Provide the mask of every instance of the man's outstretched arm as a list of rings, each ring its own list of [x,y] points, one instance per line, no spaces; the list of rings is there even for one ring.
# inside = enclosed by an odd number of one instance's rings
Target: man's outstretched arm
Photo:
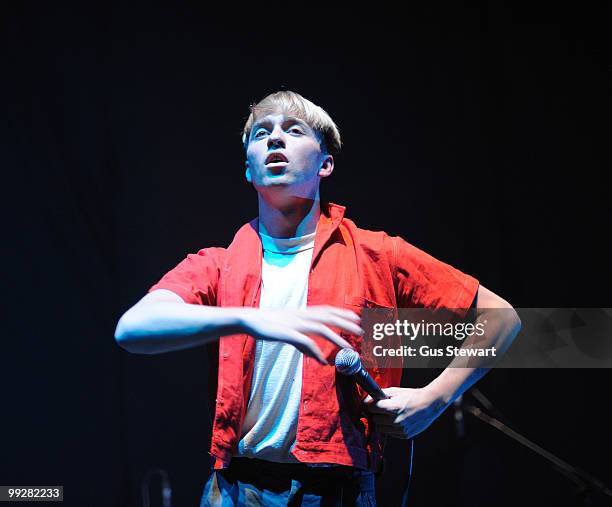
[[[239,317],[234,308],[222,308],[200,305],[188,304],[178,295],[170,290],[158,289],[147,294],[119,318],[115,333],[115,339],[122,348],[133,353],[154,354],[194,347],[209,342],[221,335],[227,335],[240,332]]]
[[[364,401],[369,411],[373,413],[373,418],[381,432],[400,438],[411,438],[423,431],[454,401],[489,371],[490,367],[478,367],[479,358],[474,356],[469,359],[473,367],[464,367],[465,358],[456,357],[442,373],[425,387],[417,389],[395,387],[382,389],[390,398],[375,402],[368,396]],[[477,345],[475,336],[465,339],[462,348],[484,348],[495,347],[497,357],[503,356],[520,330],[521,324],[519,317],[510,304],[483,286],[479,286],[476,302],[476,322],[487,321],[485,337],[478,337]],[[481,364],[490,364],[490,358],[481,358]]]
[[[242,333],[249,334],[255,338],[289,343],[305,354],[326,365],[326,361],[318,345],[305,333],[318,335],[343,348],[352,346],[327,326],[333,326],[354,334],[364,334],[359,325],[359,318],[353,311],[327,306],[313,306],[303,310],[279,309],[264,309],[245,307],[222,307],[188,304],[178,295],[169,290],[157,289],[146,295],[119,319],[114,337],[121,347],[133,353],[154,354],[195,347],[217,339],[221,336]]]

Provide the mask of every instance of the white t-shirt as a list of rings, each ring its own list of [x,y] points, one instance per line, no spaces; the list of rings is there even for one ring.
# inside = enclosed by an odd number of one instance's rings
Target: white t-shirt
[[[281,342],[257,340],[253,375],[250,395],[236,455],[277,462],[292,463],[299,462],[290,452],[295,442],[302,382],[302,365],[303,355],[294,346]],[[314,245],[315,233],[295,238],[274,238],[260,233],[263,247],[262,282],[260,308],[306,308],[309,272]]]

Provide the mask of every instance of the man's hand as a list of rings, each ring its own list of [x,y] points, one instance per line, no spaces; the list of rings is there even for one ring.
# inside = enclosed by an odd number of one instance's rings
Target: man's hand
[[[360,317],[352,311],[330,306],[312,306],[305,309],[269,309],[247,308],[241,309],[240,315],[243,331],[257,339],[286,342],[294,346],[303,353],[318,360],[322,364],[328,364],[318,346],[306,333],[315,334],[324,338],[341,348],[352,348],[348,342],[328,327],[329,325],[334,326],[352,334],[362,335],[364,331],[359,325]]]
[[[384,434],[403,439],[409,439],[424,431],[445,409],[447,405],[437,393],[427,387],[418,389],[395,387],[382,389],[389,399],[374,402],[370,396],[366,397],[363,402],[365,406],[373,415],[373,419],[377,429]]]

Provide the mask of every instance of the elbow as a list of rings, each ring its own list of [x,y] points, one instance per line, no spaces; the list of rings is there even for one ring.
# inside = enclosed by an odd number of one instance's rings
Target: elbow
[[[502,332],[505,336],[505,338],[510,344],[518,334],[521,328],[522,324],[521,320],[517,312],[509,302],[480,285],[478,292],[477,299],[477,308],[481,316],[487,315],[486,319],[496,325]]]
[[[513,309],[514,325],[514,329],[515,335],[518,334],[522,326],[522,322],[518,314],[514,308]]]
[[[501,297],[497,296],[497,300],[495,303],[494,308],[502,309],[502,318],[505,322],[507,328],[515,335],[520,331],[522,323],[520,318],[514,307],[507,301]]]
[[[114,335],[115,342],[123,349],[131,353],[147,353],[136,347],[137,330],[137,326],[130,312],[126,312],[119,320],[116,327]]]
[[[129,333],[126,324],[125,314],[119,320],[116,327],[114,335],[115,342],[122,348],[127,351],[131,352],[130,348],[130,344]]]
[[[514,338],[520,331],[522,324],[521,320],[516,310],[509,302],[498,296],[493,300],[488,302],[489,308],[484,311],[488,313],[490,319],[501,324],[504,329],[508,330],[508,334]]]
[[[511,304],[507,303],[507,308],[506,325],[509,330],[509,333],[512,337],[513,340],[519,332],[522,326],[521,320],[517,312]]]

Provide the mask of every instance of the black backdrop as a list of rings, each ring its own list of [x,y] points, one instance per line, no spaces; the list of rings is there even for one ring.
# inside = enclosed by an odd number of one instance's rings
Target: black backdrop
[[[170,1],[163,7],[110,4],[79,7],[21,3],[4,14],[6,127],[3,143],[5,294],[1,484],[65,484],[66,505],[140,506],[140,481],[151,466],[169,471],[176,506],[196,505],[208,472],[209,417],[206,395],[207,358],[203,348],[155,356],[128,355],[114,344],[113,333],[117,317],[187,253],[208,245],[227,245],[238,226],[256,215],[256,195],[244,180],[240,132],[250,103],[279,88],[295,90],[326,108],[340,127],[345,145],[332,178],[324,182],[325,197],[348,206],[347,214],[365,228],[387,230],[471,274],[517,307],[610,306],[609,190],[603,179],[608,157],[609,85],[608,14],[603,7],[519,9],[498,3],[485,8],[460,6],[391,11],[332,11],[302,4],[298,15],[283,5],[257,5],[213,15],[205,5]],[[452,415],[448,411],[416,440],[411,505],[501,505],[538,500],[550,505],[573,505],[572,485],[538,458],[477,421],[467,420],[468,439],[460,449],[453,434]],[[544,447],[612,484],[608,371],[566,370],[526,371],[492,371],[478,386],[522,432]],[[397,505],[408,474],[406,442],[394,441],[388,447],[388,471],[379,484],[379,504]],[[409,372],[407,382],[415,387],[428,381],[428,372]]]

